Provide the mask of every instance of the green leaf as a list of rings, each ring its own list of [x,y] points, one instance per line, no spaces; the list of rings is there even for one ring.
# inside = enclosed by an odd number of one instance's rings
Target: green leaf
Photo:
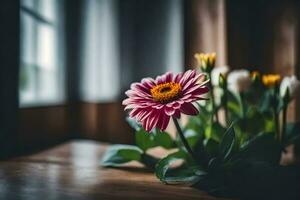
[[[192,129],[188,129],[184,131],[184,135],[190,146],[193,147],[196,145],[201,135],[201,134],[196,132],[196,131]]]
[[[273,117],[273,116],[271,117],[265,117],[265,123],[264,121],[265,125],[264,130],[266,132],[273,132],[271,131],[275,130],[275,123]]]
[[[220,158],[224,161],[226,161],[229,157],[231,154],[234,148],[235,142],[235,132],[233,126],[233,124],[231,124],[231,125],[227,130],[224,135],[220,144],[219,153],[219,158]]]
[[[202,131],[207,125],[207,124],[211,122],[211,118],[213,113],[212,110],[212,103],[211,101],[207,101],[206,104],[206,106],[203,106],[198,103],[197,103],[200,111],[197,117],[193,117],[189,118],[189,123],[187,124],[187,128],[191,128],[198,132],[198,133],[202,133]],[[190,126],[189,125],[190,122],[192,122],[192,124],[195,124],[195,128],[194,128]]]
[[[206,138],[203,142],[205,149],[205,151],[211,156],[209,157],[213,157],[217,155],[219,148],[219,143],[213,139],[211,138],[207,139]]]
[[[146,151],[146,150],[155,146],[154,135],[151,133],[149,133],[142,129],[138,130],[135,134],[135,139],[136,145],[144,151]]]
[[[166,149],[170,149],[175,147],[175,144],[172,138],[169,133],[163,131],[163,132],[158,129],[157,129],[154,135],[155,146],[160,146],[165,148]]]
[[[278,113],[286,106],[288,105],[284,102],[283,98],[279,97],[278,99],[277,112]]]
[[[135,119],[128,117],[126,117],[126,120],[127,122],[130,126],[131,127],[135,130],[138,131],[141,129],[142,129],[142,127]]]
[[[226,129],[219,124],[220,123],[215,122],[211,125],[206,127],[205,132],[205,136],[207,139],[211,138],[218,142],[220,142],[222,138],[223,134],[224,133]]]
[[[266,123],[263,115],[259,110],[257,107],[253,106],[249,106],[249,108],[246,115],[245,123],[244,123],[246,127],[245,127],[247,132],[253,135],[254,135],[262,131],[263,129],[263,132],[266,125],[264,124]]]
[[[143,155],[142,153],[141,161],[144,165],[148,167],[148,168],[155,169],[156,164],[158,163],[159,159],[156,158],[152,156],[145,153]]]
[[[199,166],[189,166],[185,165],[179,168],[173,169],[167,171],[164,181],[168,184],[187,184],[192,185],[200,180],[202,176],[207,174],[206,172],[200,169],[199,170]]]
[[[183,160],[187,157],[187,153],[183,151],[179,150],[179,151],[170,154],[164,158],[159,161],[156,166],[155,172],[157,177],[163,182],[164,182],[166,173],[170,167],[170,165],[179,160]]]
[[[228,110],[233,114],[234,114],[235,117],[241,117],[241,111],[240,107],[238,103],[232,101],[228,101],[227,104]]]
[[[287,123],[286,128],[285,136],[284,137],[285,141],[284,142],[286,145],[294,143],[296,140],[300,139],[300,122],[297,122],[293,123]]]
[[[270,162],[271,163],[278,164],[281,154],[281,149],[280,145],[274,137],[272,133],[260,133],[260,134],[253,138],[243,145],[242,146],[239,153],[237,154],[237,158],[240,159],[244,159],[256,161]]]
[[[201,120],[200,115],[199,113],[199,116],[195,117],[193,117],[189,118],[188,122],[184,128],[184,130],[191,129],[197,131],[203,130],[204,124],[204,120]]]
[[[164,158],[159,161],[156,166],[155,172],[157,177],[158,177],[163,183],[165,179],[165,175],[171,164],[179,160],[181,160],[185,158],[186,157],[186,153],[182,151],[177,151],[177,152],[170,154]]]
[[[272,99],[272,95],[270,91],[269,90],[265,92],[262,98],[262,100],[260,104],[260,108],[261,112],[265,112],[271,109],[272,105],[271,107],[272,103],[271,102]]]
[[[232,116],[236,118],[240,118],[242,115],[240,107],[240,99],[239,95],[234,93],[229,90],[227,90],[228,99],[227,103],[227,107]]]
[[[117,167],[122,165],[123,164],[133,160],[137,161],[141,161],[141,156],[143,153],[143,151],[139,148],[135,146],[131,145],[112,145],[114,146],[110,146],[106,151],[101,162],[101,165],[106,167],[108,166]]]
[[[155,173],[158,178],[163,182],[167,184],[188,183],[192,183],[197,181],[199,176],[200,175],[202,171],[200,171],[198,167],[193,166],[189,165],[191,167],[188,167],[184,164],[179,167],[175,168],[171,165],[180,160],[188,161],[191,158],[188,158],[189,156],[186,152],[182,151],[178,151],[174,153],[173,153],[162,159],[158,162],[155,169]]]

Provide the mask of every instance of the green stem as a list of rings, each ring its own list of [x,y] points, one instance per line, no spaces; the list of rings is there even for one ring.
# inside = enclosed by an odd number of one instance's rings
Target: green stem
[[[242,113],[241,114],[241,128],[242,132],[247,132],[246,112],[246,108],[244,94],[243,92],[240,92],[240,104]]]
[[[228,109],[227,104],[228,100],[227,87],[227,85],[224,89],[224,105],[225,119],[225,123],[227,127],[228,123],[228,117],[229,119],[228,113]]]
[[[283,108],[282,119],[282,128],[280,141],[283,142],[284,142],[285,138],[286,125],[287,121],[287,107],[286,104]]]
[[[276,108],[277,107],[273,106],[273,113],[275,129],[275,134],[279,142],[280,140],[281,142],[281,137],[279,129],[279,119],[278,114],[276,110]]]
[[[240,92],[240,103],[242,114],[242,116],[243,120],[246,116],[245,106],[244,99],[244,93],[242,92]]]
[[[281,139],[281,137],[279,125],[279,113],[277,112],[278,102],[277,98],[278,94],[278,86],[275,86],[273,89],[272,103],[273,109],[272,107],[273,111],[273,115],[275,128],[275,134],[277,138],[277,139],[280,143]]]
[[[216,117],[216,121],[219,122],[218,112],[217,111],[214,113],[216,107],[215,104],[215,99],[213,91],[213,86],[211,82],[212,81],[209,81],[210,93],[211,93],[212,105],[212,110],[213,114],[212,115],[212,124],[214,120],[214,116]],[[211,73],[210,76],[211,78]]]
[[[197,158],[195,154],[189,145],[187,140],[186,140],[182,131],[178,122],[176,118],[172,117],[174,118],[172,118],[177,130],[179,136],[185,148],[188,152],[193,158],[196,162],[197,160]]]

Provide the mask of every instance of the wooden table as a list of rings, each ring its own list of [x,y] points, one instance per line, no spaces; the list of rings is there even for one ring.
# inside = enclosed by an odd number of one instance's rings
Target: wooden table
[[[0,199],[7,200],[21,199],[24,200],[43,200],[47,199],[64,200],[70,199],[75,200],[80,199],[149,199],[153,200],[182,199],[212,200],[216,198],[210,196],[204,192],[189,187],[179,186],[164,185],[150,172],[142,169],[136,170],[124,170],[108,168],[103,168],[99,166],[99,161],[103,155],[108,145],[91,141],[77,140],[56,147],[34,155],[14,159],[0,162]]]

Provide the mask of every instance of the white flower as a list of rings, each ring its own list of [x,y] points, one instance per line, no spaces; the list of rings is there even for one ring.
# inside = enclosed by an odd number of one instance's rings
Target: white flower
[[[221,104],[221,100],[223,99],[221,99],[223,94],[224,94],[222,89],[219,87],[215,87],[213,88],[214,100],[216,105],[220,105]]]
[[[219,84],[219,78],[220,74],[224,75],[228,75],[227,74],[229,71],[229,67],[227,66],[222,66],[220,67],[216,67],[212,70],[211,75],[211,82],[213,86],[218,86]]]
[[[280,88],[280,94],[283,98],[285,96],[287,89],[289,90],[289,94],[291,98],[294,98],[299,91],[300,87],[300,81],[298,80],[297,79],[295,75],[291,76],[288,76],[284,77],[281,83]]]
[[[228,88],[233,92],[239,93],[240,92],[246,91],[250,87],[252,82],[251,77],[249,71],[242,69],[240,70],[235,70],[229,73],[227,80],[228,82]]]

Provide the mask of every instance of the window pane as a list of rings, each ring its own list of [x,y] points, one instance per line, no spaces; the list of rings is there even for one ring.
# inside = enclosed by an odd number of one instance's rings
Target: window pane
[[[46,20],[50,22],[54,22],[56,19],[56,8],[57,0],[21,0],[21,5],[32,12],[35,13],[40,16]]]
[[[39,0],[21,0],[21,5],[27,8],[32,10],[36,10],[38,3]]]
[[[27,14],[22,12],[21,13],[21,58],[22,62],[27,63],[31,63],[31,64],[35,63],[34,47],[35,43],[34,39],[35,37],[35,28],[36,24],[34,19]]]
[[[43,24],[39,24],[37,28],[37,65],[42,68],[53,70],[56,68],[56,62],[55,64],[56,58],[55,50],[56,46],[55,33],[55,29],[51,26]]]
[[[39,1],[39,13],[48,20],[52,22],[56,21],[55,20],[56,14],[55,15],[56,7],[56,0],[41,0],[43,1]]]
[[[20,72],[20,105],[35,105],[57,103],[63,101],[63,85],[62,78],[63,56],[58,53],[60,49],[63,49],[63,42],[61,37],[63,34],[59,33],[59,29],[60,25],[57,23],[52,23],[55,18],[61,16],[57,12],[56,6],[57,0],[45,0],[41,1],[31,0],[22,0],[22,6],[26,6],[26,9],[21,9],[21,44],[20,61],[21,65]],[[45,23],[36,15],[40,15],[51,22],[51,24]],[[58,1],[62,3],[64,1]]]
[[[34,19],[32,18],[27,14],[23,12],[21,12],[21,50],[20,54],[21,58],[20,64],[21,62],[20,77],[20,98],[22,102],[29,102],[34,100],[35,98],[35,87],[36,83],[35,68],[35,43],[34,39],[35,35],[35,28],[36,24]]]
[[[38,73],[38,80],[39,84],[37,90],[39,99],[44,102],[47,101],[52,101],[59,100],[58,93],[58,83],[56,73],[57,72],[52,70],[40,68]]]
[[[35,86],[37,85],[36,82],[36,66],[28,64],[22,63],[21,62],[20,79],[20,97],[21,103],[34,102],[36,98],[36,90]]]

